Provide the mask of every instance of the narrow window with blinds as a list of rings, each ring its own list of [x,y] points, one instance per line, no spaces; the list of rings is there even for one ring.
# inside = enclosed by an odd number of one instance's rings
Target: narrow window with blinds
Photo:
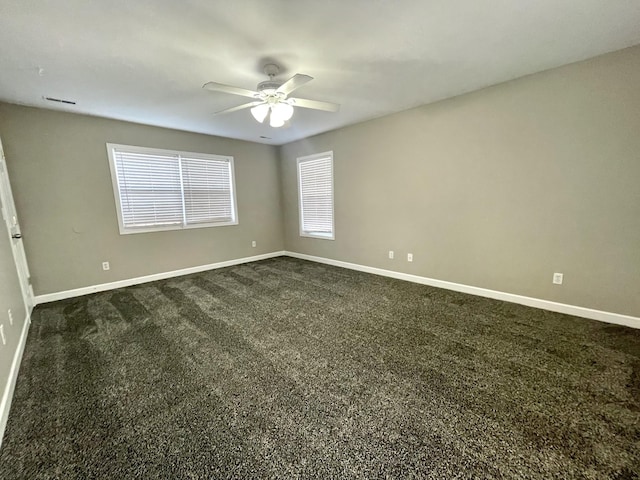
[[[107,145],[120,231],[123,234],[238,224],[237,219],[232,157],[206,154],[183,152],[114,144]]]
[[[297,158],[298,174],[300,223],[300,235],[328,239],[334,239],[333,171],[333,151],[304,157]]]

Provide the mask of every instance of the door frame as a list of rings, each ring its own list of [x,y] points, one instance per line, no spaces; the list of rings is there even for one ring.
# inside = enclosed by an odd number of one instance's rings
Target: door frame
[[[6,163],[4,150],[0,139],[0,200],[3,220],[9,239],[18,276],[27,318],[30,318],[31,311],[34,305],[34,295],[30,280],[30,276],[29,269],[22,239],[21,231],[16,210]]]

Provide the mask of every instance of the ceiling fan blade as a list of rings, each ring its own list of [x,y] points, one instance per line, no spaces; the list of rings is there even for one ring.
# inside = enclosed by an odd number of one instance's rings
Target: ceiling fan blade
[[[215,111],[215,115],[229,113],[249,108],[266,103],[267,102],[261,101],[254,101],[256,102],[252,102],[241,105],[216,112]]]
[[[340,108],[340,105],[334,103],[319,101],[297,98],[288,98],[292,101],[292,105],[305,108],[327,111],[328,112],[338,112]]]
[[[307,75],[301,74],[296,74],[280,86],[276,91],[279,93],[283,93],[287,95],[296,89],[307,83],[313,79],[313,77]]]
[[[214,82],[208,82],[203,85],[203,88],[211,91],[215,91],[248,97],[253,98],[257,98],[259,94],[257,92],[237,87],[222,84]]]

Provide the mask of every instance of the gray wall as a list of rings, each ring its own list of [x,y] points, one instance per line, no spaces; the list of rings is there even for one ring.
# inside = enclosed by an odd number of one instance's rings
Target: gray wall
[[[269,146],[85,116],[0,104],[0,136],[3,140],[36,294],[43,294],[279,250],[288,250],[618,313],[640,316],[640,93],[640,46],[448,100],[342,129],[281,147],[279,166],[277,149]],[[119,236],[105,142],[234,155],[240,224],[235,226]],[[328,150],[335,152],[336,241],[299,237],[295,157]],[[564,272],[566,282],[560,287],[551,284],[552,272]],[[101,271],[103,260],[111,261],[111,271]],[[406,252],[414,253],[414,263],[406,263]],[[396,250],[396,260],[386,258],[389,249]],[[250,248],[252,239],[258,240],[258,248]]]
[[[430,105],[341,129],[281,147],[285,242],[287,250],[601,310],[640,317],[640,47],[635,47]],[[334,150],[336,237],[334,241],[299,237],[298,212],[295,157],[329,150]],[[565,273],[564,285],[552,285],[552,272]],[[387,259],[388,249],[396,251],[396,260]],[[414,263],[406,262],[406,253],[414,253]]]
[[[99,118],[5,104],[0,104],[0,133],[4,146],[36,295],[54,292],[282,250],[283,240],[277,148],[259,144]],[[234,156],[239,225],[126,235],[119,234],[115,203],[106,147],[106,142]],[[109,260],[112,270],[103,271],[100,264]],[[251,248],[251,240],[257,240],[257,248]]]

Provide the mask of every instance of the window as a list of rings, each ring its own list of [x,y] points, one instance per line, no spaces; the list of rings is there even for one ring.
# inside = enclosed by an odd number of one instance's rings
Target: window
[[[237,224],[233,161],[233,157],[147,148],[123,145],[107,144],[120,230],[122,234]]]
[[[319,154],[297,158],[299,193],[300,228],[300,235],[334,240],[333,203],[333,151]]]

